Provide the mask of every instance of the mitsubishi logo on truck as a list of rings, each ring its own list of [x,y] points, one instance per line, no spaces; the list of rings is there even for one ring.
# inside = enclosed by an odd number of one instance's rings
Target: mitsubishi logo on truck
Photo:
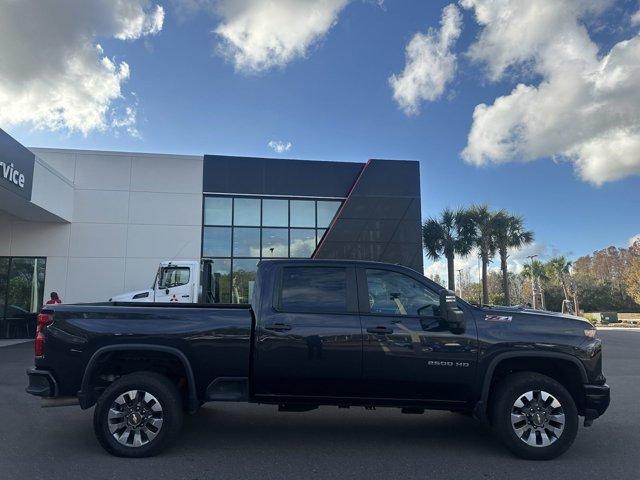
[[[13,163],[6,163],[0,160],[0,169],[2,173],[2,177],[7,181],[11,182],[17,186],[24,189],[25,183],[25,176],[17,169],[15,167]]]

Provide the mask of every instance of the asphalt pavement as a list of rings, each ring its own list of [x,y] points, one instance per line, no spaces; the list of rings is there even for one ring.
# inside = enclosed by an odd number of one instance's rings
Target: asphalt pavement
[[[32,343],[0,347],[0,479],[142,479],[368,479],[386,478],[413,479],[536,479],[640,479],[640,331],[619,331],[599,332],[605,343],[604,372],[612,389],[612,401],[609,410],[589,428],[580,427],[577,440],[568,452],[556,460],[545,462],[524,461],[514,457],[493,438],[490,431],[472,419],[448,412],[428,412],[423,415],[403,415],[396,409],[365,410],[361,408],[341,409],[326,407],[306,413],[278,413],[275,406],[236,404],[217,404],[203,407],[196,415],[186,417],[184,429],[175,443],[158,457],[143,459],[120,459],[106,454],[94,438],[92,427],[92,410],[83,411],[76,407],[40,409],[38,399],[25,393],[25,369],[32,364]]]

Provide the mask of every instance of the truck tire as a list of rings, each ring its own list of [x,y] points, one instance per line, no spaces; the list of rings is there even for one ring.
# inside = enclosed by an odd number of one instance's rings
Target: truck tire
[[[531,372],[520,372],[505,377],[498,385],[492,398],[491,411],[491,420],[495,434],[510,451],[521,458],[533,460],[549,460],[557,457],[566,451],[573,443],[577,434],[578,424],[578,412],[571,394],[558,382],[547,376]]]
[[[94,410],[93,424],[96,437],[103,448],[112,455],[124,457],[148,457],[158,454],[177,434],[182,426],[183,416],[181,396],[175,385],[165,376],[151,372],[137,372],[122,377],[112,383],[100,397]]]

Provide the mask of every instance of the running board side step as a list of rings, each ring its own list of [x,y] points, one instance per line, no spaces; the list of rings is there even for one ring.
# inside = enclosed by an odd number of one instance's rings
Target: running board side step
[[[76,397],[66,397],[46,398],[46,397],[41,399],[41,408],[61,407],[66,406],[72,406],[79,405],[79,399]]]
[[[423,414],[425,409],[424,408],[412,407],[405,407],[401,409],[401,413],[404,414]]]
[[[305,412],[313,410],[318,409],[319,405],[309,404],[278,404],[278,412]]]

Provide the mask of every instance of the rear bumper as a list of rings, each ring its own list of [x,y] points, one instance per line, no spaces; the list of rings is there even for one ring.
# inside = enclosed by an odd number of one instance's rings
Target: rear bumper
[[[34,367],[33,367],[26,370],[28,378],[28,386],[25,388],[26,392],[32,395],[42,397],[56,397],[58,394],[58,386],[54,377],[50,371],[44,370],[40,370]]]
[[[592,385],[588,384],[584,385],[585,397],[585,419],[590,420],[596,419],[606,411],[610,403],[610,389],[607,384],[601,385]]]

